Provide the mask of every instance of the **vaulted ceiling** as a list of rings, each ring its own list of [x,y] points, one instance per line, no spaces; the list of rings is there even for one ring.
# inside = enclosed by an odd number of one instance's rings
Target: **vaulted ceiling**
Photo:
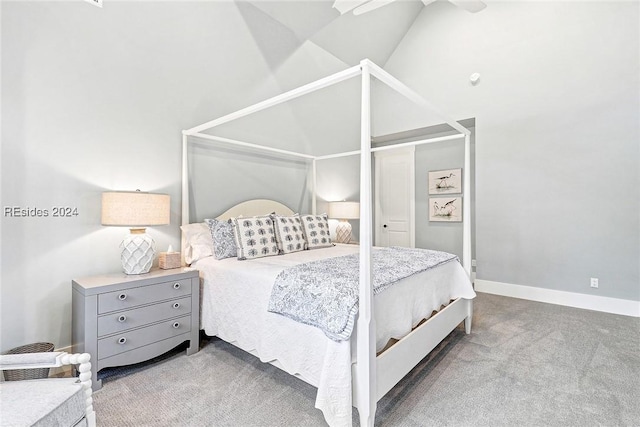
[[[275,83],[279,92],[265,91],[275,95],[295,88],[355,65],[366,57],[383,68],[425,6],[420,0],[399,0],[360,16],[349,13],[342,15],[334,8],[332,0],[317,0],[275,1],[252,0],[234,2],[270,73],[263,83],[271,89]],[[291,149],[293,143],[298,151],[308,151],[320,145],[328,152],[335,152],[335,146],[343,147],[359,140],[360,86],[358,78],[339,84],[291,102],[217,128],[210,133],[220,136]]]
[[[342,15],[332,7],[333,1],[329,0],[315,1],[267,1],[254,0],[237,4],[257,39],[263,41],[261,48],[267,59],[275,65],[303,43],[310,42],[330,53],[346,64],[355,66],[362,58],[367,57],[382,67],[405,35],[424,6],[421,1],[397,1],[377,10],[358,16],[349,13]]]

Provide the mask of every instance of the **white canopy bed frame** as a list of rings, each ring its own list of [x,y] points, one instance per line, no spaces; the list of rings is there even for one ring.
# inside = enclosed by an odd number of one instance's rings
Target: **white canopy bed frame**
[[[376,356],[375,341],[375,323],[373,314],[372,267],[372,178],[371,153],[379,151],[456,139],[464,139],[464,168],[463,197],[467,200],[463,205],[463,268],[469,277],[471,269],[471,247],[470,168],[470,131],[451,119],[440,113],[426,100],[368,59],[364,59],[358,65],[195,127],[183,131],[182,224],[189,224],[189,175],[188,146],[191,136],[211,142],[243,147],[305,160],[311,163],[312,214],[316,214],[316,162],[333,158],[360,155],[360,187],[359,310],[357,324],[356,362],[352,367],[352,377],[353,405],[358,409],[361,426],[373,426],[377,402],[453,330],[464,320],[466,333],[471,333],[472,300],[458,298],[382,353]],[[210,135],[202,132],[232,121],[358,76],[361,76],[361,150],[317,156]],[[371,146],[371,108],[370,103],[371,75],[418,106],[435,113],[458,133],[453,135],[373,148]],[[247,215],[246,208],[236,212]],[[220,216],[232,216],[233,212],[228,212]],[[258,214],[264,214],[264,210],[258,210]],[[259,202],[260,209],[265,206]]]

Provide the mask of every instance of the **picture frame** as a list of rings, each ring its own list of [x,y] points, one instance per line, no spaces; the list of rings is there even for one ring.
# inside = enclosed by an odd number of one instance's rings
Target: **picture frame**
[[[451,197],[435,197],[429,198],[429,221],[436,222],[462,222],[462,217],[463,213],[462,208],[462,196],[453,196]]]
[[[461,167],[455,169],[451,169],[431,171],[428,174],[428,181],[429,195],[448,194],[462,194],[462,175],[463,171]]]

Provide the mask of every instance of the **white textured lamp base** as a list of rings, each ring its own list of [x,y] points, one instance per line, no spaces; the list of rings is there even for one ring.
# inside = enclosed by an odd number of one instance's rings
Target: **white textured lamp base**
[[[352,233],[352,227],[350,223],[346,221],[340,221],[336,228],[336,242],[341,243],[348,243],[351,241]]]
[[[121,244],[122,249],[121,258],[123,270],[126,274],[143,274],[149,272],[155,256],[155,243],[151,237],[144,232],[144,229],[131,229],[131,234],[127,235]]]

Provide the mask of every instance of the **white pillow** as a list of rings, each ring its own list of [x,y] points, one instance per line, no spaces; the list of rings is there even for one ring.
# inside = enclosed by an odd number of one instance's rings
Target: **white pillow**
[[[211,256],[213,256],[213,242],[210,230],[206,223],[202,222],[203,223],[195,223],[184,225],[180,227],[182,231],[185,242],[184,253],[184,259],[187,264],[191,264],[197,260]]]

